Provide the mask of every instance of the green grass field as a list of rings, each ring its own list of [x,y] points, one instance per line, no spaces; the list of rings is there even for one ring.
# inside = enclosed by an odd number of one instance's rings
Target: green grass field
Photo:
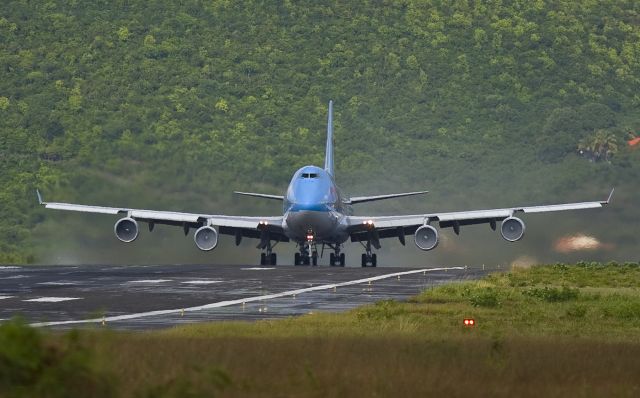
[[[128,397],[273,396],[465,396],[640,396],[640,264],[608,264],[584,263],[573,265],[540,266],[487,276],[482,280],[445,285],[425,291],[407,302],[386,301],[340,314],[316,314],[277,321],[208,323],[141,333],[94,330],[62,334],[36,331],[13,322],[0,326],[0,396],[123,396]],[[476,327],[463,327],[464,317],[475,318]]]

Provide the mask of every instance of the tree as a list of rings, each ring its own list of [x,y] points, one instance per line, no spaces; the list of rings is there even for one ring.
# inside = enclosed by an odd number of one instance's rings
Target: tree
[[[602,160],[609,162],[612,156],[618,152],[618,144],[617,137],[611,132],[603,129],[595,131],[595,133],[581,140],[578,145],[578,153],[587,158],[594,163]]]

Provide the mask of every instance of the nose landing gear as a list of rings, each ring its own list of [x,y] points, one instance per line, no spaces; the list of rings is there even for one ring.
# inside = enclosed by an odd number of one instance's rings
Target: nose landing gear
[[[317,266],[318,262],[318,252],[315,250],[309,251],[306,246],[302,245],[299,253],[295,253],[294,258],[294,265],[299,266],[303,265],[307,266],[310,265]]]
[[[318,254],[315,241],[313,239],[313,234],[308,234],[306,242],[300,242],[299,247],[300,253],[295,253],[294,260],[294,265],[309,265],[318,266]]]

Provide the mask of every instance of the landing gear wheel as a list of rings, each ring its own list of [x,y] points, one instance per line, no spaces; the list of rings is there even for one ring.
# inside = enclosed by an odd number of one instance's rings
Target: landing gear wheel
[[[364,252],[361,257],[361,266],[363,267],[367,267],[367,262],[368,264],[367,257],[367,256]]]
[[[308,256],[304,256],[303,259],[303,265],[307,265],[306,266],[310,265],[310,257]]]
[[[301,265],[301,257],[300,253],[295,253],[294,258],[294,265],[297,266]]]
[[[377,267],[377,256],[375,253],[371,255],[371,266],[373,267]]]
[[[341,267],[344,267],[346,263],[345,258],[345,254],[343,253],[341,253],[339,257],[339,262]]]
[[[270,265],[277,265],[277,257],[276,253],[271,253],[270,258]]]
[[[265,253],[261,253],[260,260],[260,265],[266,265],[266,255]]]
[[[336,265],[336,259],[334,253],[330,253],[330,266],[332,266],[332,267]]]
[[[312,258],[311,258],[313,267],[318,265],[318,255],[317,251],[314,251],[312,254]]]

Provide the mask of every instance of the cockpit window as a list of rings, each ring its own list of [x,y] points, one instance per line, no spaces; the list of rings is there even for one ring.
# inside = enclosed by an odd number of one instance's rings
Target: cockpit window
[[[300,176],[303,178],[318,178],[318,174],[316,173],[304,173]]]

